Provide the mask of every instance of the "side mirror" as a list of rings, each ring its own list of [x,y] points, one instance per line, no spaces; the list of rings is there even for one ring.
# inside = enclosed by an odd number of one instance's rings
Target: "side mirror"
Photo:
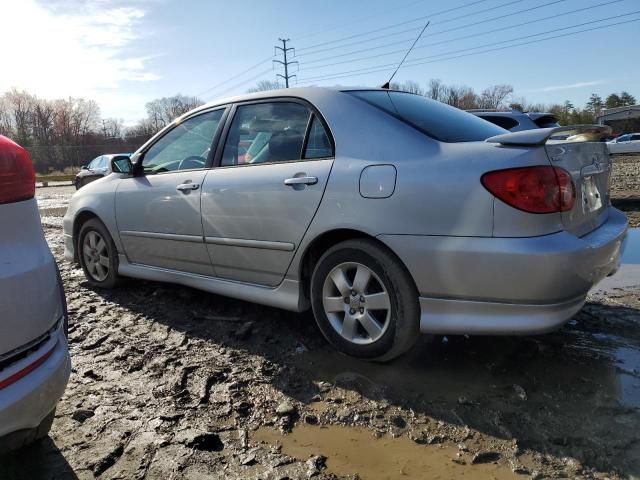
[[[132,164],[129,156],[120,155],[122,156],[114,156],[111,160],[111,168],[113,172],[118,173],[130,174],[132,171]]]
[[[88,166],[86,165],[82,165],[81,168],[81,170],[88,170]]]

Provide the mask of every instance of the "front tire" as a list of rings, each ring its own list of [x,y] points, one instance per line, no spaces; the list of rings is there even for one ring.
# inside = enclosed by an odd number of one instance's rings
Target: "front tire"
[[[311,281],[311,301],[314,314],[319,327],[326,339],[339,350],[348,355],[368,360],[387,361],[407,352],[418,338],[420,313],[417,290],[409,274],[399,260],[385,247],[368,238],[342,242],[329,249],[316,264]]]
[[[90,285],[101,288],[113,288],[119,283],[120,279],[118,272],[118,253],[112,238],[106,228],[99,220],[94,218],[86,222],[82,225],[78,239],[78,256],[86,278]]]

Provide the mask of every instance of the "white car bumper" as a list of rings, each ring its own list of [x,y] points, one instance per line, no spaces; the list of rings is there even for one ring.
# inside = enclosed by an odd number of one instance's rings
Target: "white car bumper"
[[[70,375],[71,365],[63,322],[60,320],[57,327],[43,344],[39,345],[37,349],[0,372],[0,449],[8,436],[38,427],[42,421],[55,407],[64,392]]]

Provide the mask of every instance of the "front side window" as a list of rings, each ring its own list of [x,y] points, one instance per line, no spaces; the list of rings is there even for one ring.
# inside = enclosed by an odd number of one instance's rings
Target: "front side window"
[[[97,157],[90,162],[87,167],[89,169],[95,169],[99,167],[100,160],[104,157],[100,156],[98,157]]]
[[[632,141],[636,141],[640,140],[640,134],[635,134],[633,135],[632,135],[630,140]]]
[[[221,166],[229,166],[291,161],[300,160],[302,156],[302,150],[306,128],[311,114],[308,108],[298,103],[290,102],[272,102],[238,106],[227,137],[221,162]]]
[[[444,142],[460,142],[483,141],[492,136],[508,133],[505,129],[501,128],[474,115],[437,101],[432,100],[420,95],[395,91],[373,90],[363,91],[349,91],[348,93],[361,99],[421,131],[432,138]]]
[[[212,145],[213,139],[221,121],[224,109],[219,109],[186,119],[171,130],[150,147],[144,155],[142,162],[145,173],[158,173],[190,169],[205,168]]]

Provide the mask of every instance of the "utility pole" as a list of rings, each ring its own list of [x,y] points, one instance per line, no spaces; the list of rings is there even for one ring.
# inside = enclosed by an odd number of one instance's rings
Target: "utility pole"
[[[279,74],[275,75],[284,79],[286,88],[289,88],[289,79],[297,76],[295,75],[289,75],[289,65],[298,64],[298,61],[288,61],[288,57],[287,53],[295,48],[287,47],[287,43],[290,39],[279,38],[278,40],[282,43],[282,47],[278,46],[274,46],[276,50],[280,50],[283,54],[284,61],[277,60],[273,60],[273,62],[278,63],[284,66],[284,75]]]

